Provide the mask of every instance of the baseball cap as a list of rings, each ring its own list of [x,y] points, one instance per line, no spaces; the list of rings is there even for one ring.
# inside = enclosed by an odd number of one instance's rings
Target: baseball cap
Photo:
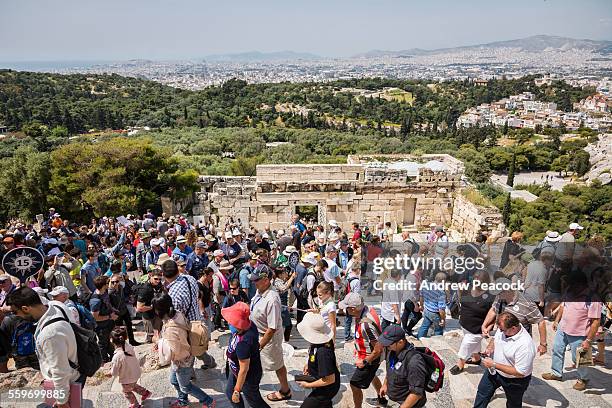
[[[259,264],[255,269],[249,276],[250,281],[257,281],[264,278],[270,278],[272,274],[272,272],[268,266],[264,264]]]
[[[579,224],[574,222],[569,225],[569,229],[572,230],[581,230],[585,228]]]
[[[338,307],[343,310],[349,307],[358,307],[363,305],[364,303],[362,296],[358,293],[354,292],[351,292],[346,295],[344,299],[338,303]]]
[[[196,248],[205,248],[207,247],[206,243],[202,241],[198,241],[195,245]]]
[[[2,274],[1,276],[0,274],[0,282],[7,281],[5,280],[9,280],[11,279],[10,275],[6,274]]]
[[[48,292],[48,295],[52,297],[58,296],[59,295],[63,293],[68,294],[69,294],[69,290],[66,287],[62,286],[56,286],[52,291]]]
[[[155,238],[151,240],[150,243],[151,246],[157,246],[161,245],[161,239]]]
[[[239,231],[241,230],[235,229],[232,231],[232,235],[235,236],[240,236],[243,234]]]
[[[378,340],[383,347],[387,347],[401,340],[406,338],[404,330],[398,325],[392,324],[387,327],[382,333],[379,337]]]

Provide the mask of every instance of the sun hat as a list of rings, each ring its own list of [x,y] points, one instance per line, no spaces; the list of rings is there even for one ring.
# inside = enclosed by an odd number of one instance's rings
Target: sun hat
[[[315,253],[313,252],[310,253],[302,255],[301,260],[304,263],[308,263],[312,265],[314,265],[317,263],[317,259]]]
[[[326,325],[322,316],[318,313],[308,312],[304,316],[301,322],[297,326],[298,331],[305,340],[311,344],[325,344],[333,338],[333,333],[328,325]]]
[[[176,238],[175,242],[178,244],[181,243],[185,243],[187,242],[186,238],[182,235],[180,235]]]
[[[161,239],[157,238],[155,238],[151,240],[150,243],[151,246],[160,246],[161,244]]]
[[[233,239],[234,236],[231,231],[227,231],[225,234],[225,238],[228,239]]]
[[[212,241],[211,242],[215,241],[215,237],[211,234],[206,234],[204,238],[208,241]]]
[[[235,229],[232,231],[232,235],[235,236],[240,236],[243,234],[239,231],[241,230]]]
[[[282,253],[286,256],[290,256],[293,253],[298,251],[296,247],[292,245],[288,245]]]
[[[559,232],[555,231],[547,231],[546,234],[545,240],[549,242],[557,242],[561,240],[561,236],[560,236]]]
[[[333,219],[329,221],[328,224],[333,227],[338,227],[339,225],[337,221]]]
[[[223,251],[219,249],[218,249],[214,251],[213,254],[214,257],[223,256],[225,255]]]
[[[231,325],[235,327],[240,330],[246,330],[250,327],[251,323],[250,318],[250,310],[249,305],[243,302],[238,302],[230,307],[222,308],[221,313],[222,317]]]
[[[221,260],[219,267],[217,267],[221,270],[230,270],[234,268],[235,267],[228,262],[230,261],[224,260],[222,262]]]
[[[156,263],[158,267],[159,266],[162,266],[163,263],[169,260],[173,260],[172,259],[168,254],[164,253],[160,255]]]

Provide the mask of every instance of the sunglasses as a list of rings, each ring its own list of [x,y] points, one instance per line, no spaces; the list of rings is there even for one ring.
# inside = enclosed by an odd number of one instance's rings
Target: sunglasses
[[[112,281],[109,283],[113,284],[117,284],[120,282],[118,281]]]
[[[230,290],[237,290],[240,288],[236,287],[230,287]]]

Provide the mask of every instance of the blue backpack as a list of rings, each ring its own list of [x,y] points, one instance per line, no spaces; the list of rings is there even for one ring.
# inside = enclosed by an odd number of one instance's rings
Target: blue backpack
[[[27,356],[35,354],[34,329],[34,326],[31,322],[26,321],[22,322],[15,328],[12,339],[12,347],[17,356]]]
[[[75,304],[78,311],[79,315],[80,326],[86,329],[90,330],[94,330],[96,326],[96,322],[95,319],[90,311],[86,309],[83,305],[79,304]]]

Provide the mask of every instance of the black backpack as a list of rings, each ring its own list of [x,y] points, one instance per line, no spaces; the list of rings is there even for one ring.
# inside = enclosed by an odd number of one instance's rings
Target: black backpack
[[[62,308],[57,307],[63,316],[55,318],[46,323],[41,330],[45,327],[56,322],[65,321],[69,323],[74,333],[77,347],[77,354],[78,364],[71,361],[69,361],[70,366],[81,374],[91,378],[96,373],[103,363],[96,333],[92,330],[85,329],[74,324],[70,321]]]
[[[323,277],[319,276],[313,272],[309,271],[307,274],[304,278],[302,282],[302,284],[300,288],[299,295],[302,299],[307,301],[310,294],[313,298],[316,297],[316,289],[317,287],[320,282],[324,281]],[[307,288],[307,277],[310,276],[315,276],[315,280],[314,284],[312,288],[312,292],[309,292]]]

